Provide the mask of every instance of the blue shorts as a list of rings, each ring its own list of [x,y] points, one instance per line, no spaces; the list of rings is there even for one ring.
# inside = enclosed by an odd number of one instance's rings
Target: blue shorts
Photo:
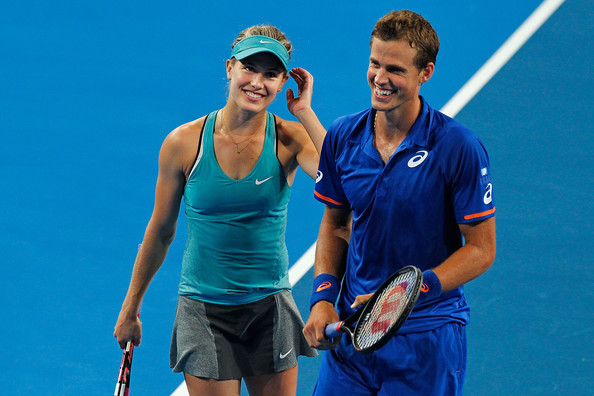
[[[367,396],[376,395],[380,396],[397,395],[425,396],[462,395],[467,361],[466,327],[456,323],[451,323],[430,331],[425,332],[396,335],[383,347],[371,354],[362,354],[354,350],[348,336],[343,336],[338,348],[324,353],[318,381],[313,394],[321,396],[338,395]]]

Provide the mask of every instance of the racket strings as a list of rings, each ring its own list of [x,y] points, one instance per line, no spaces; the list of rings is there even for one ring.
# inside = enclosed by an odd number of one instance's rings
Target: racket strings
[[[409,297],[412,293],[417,275],[416,273],[411,271],[396,278],[382,291],[372,309],[365,317],[359,325],[354,338],[360,348],[366,348],[375,344],[396,324],[401,314],[408,304]]]

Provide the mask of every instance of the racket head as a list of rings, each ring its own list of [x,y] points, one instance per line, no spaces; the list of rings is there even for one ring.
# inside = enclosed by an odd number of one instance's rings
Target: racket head
[[[384,345],[406,320],[412,311],[418,298],[423,278],[422,272],[416,266],[406,266],[391,275],[377,290],[363,308],[356,326],[352,334],[352,342],[355,349],[362,353],[370,353]]]

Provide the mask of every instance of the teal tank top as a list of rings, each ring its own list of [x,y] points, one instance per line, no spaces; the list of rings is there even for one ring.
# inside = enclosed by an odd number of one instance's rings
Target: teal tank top
[[[291,289],[288,277],[288,256],[285,240],[286,220],[290,189],[276,153],[277,142],[274,116],[268,112],[263,149],[256,164],[249,174],[241,179],[235,180],[226,175],[218,164],[214,151],[213,134],[217,111],[213,111],[206,119],[202,134],[198,156],[184,189],[184,200],[187,223],[187,240],[183,257],[179,294],[210,303],[237,305],[253,302],[284,289]]]

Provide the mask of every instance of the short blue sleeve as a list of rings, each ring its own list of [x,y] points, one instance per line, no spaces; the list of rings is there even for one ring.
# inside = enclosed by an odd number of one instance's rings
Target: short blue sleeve
[[[316,180],[314,195],[317,200],[335,208],[349,208],[350,205],[343,189],[340,178],[339,171],[337,167],[337,152],[340,152],[337,147],[339,143],[338,138],[338,130],[336,121],[330,127],[324,141],[321,154]]]
[[[460,133],[456,138],[457,142],[456,147],[459,151],[457,155],[450,156],[453,160],[450,164],[450,174],[452,175],[451,196],[456,218],[456,222],[460,224],[478,221],[494,216],[495,208],[493,197],[493,188],[489,160],[485,147],[477,136],[471,133]]]

